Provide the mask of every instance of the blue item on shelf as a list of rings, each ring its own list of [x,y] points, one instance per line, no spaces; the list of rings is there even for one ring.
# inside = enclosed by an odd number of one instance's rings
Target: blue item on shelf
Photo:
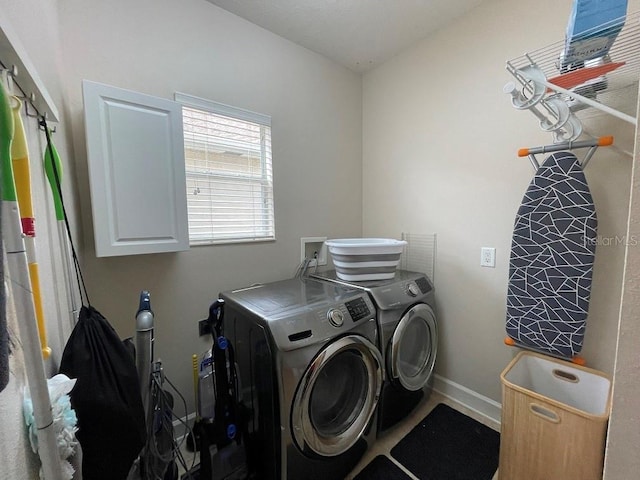
[[[627,9],[627,0],[574,0],[572,10],[567,27],[564,50],[561,56],[561,71],[566,71],[582,67],[585,61],[606,56],[623,26]]]

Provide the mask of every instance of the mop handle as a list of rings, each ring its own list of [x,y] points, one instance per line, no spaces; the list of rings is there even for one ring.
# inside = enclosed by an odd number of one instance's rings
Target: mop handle
[[[200,415],[198,401],[198,380],[199,376],[198,367],[198,358],[197,354],[192,354],[192,368],[194,388],[194,400],[196,408],[196,419],[199,419]]]
[[[48,345],[43,304],[40,285],[39,266],[36,258],[35,237],[35,219],[32,199],[30,165],[25,131],[20,112],[22,103],[16,96],[12,97],[14,104],[12,108],[14,123],[14,136],[11,146],[11,153],[12,165],[22,228],[24,236],[30,280],[36,317],[43,356],[46,360],[51,354],[51,349]]]

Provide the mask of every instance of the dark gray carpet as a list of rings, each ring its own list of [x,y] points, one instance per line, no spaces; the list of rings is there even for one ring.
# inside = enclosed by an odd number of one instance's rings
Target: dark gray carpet
[[[499,433],[444,404],[439,404],[391,450],[391,456],[421,480],[491,480],[498,467],[500,438]]]
[[[383,455],[379,455],[372,460],[353,480],[410,480],[410,477],[407,475],[400,469],[389,459]]]

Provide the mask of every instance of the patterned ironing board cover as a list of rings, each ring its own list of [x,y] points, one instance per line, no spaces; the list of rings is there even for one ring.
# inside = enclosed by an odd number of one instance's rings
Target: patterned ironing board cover
[[[594,204],[582,169],[575,155],[569,152],[558,152],[549,156],[536,173],[526,192],[516,217],[511,249],[507,303],[506,332],[517,344],[564,358],[571,358],[581,351],[587,318],[597,235],[597,222]]]

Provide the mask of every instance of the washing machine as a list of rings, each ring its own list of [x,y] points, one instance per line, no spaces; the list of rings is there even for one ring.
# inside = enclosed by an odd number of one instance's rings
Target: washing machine
[[[260,479],[321,480],[342,480],[353,468],[375,439],[377,431],[375,414],[383,383],[383,359],[378,347],[378,331],[374,305],[368,295],[361,290],[309,279],[296,278],[221,293],[221,297],[225,302],[225,332],[235,347],[235,357],[241,385],[241,401],[247,413],[246,440],[250,468]]]
[[[379,332],[379,348],[382,353],[386,373],[377,416],[379,433],[386,430],[406,417],[431,392],[434,368],[438,346],[438,330],[435,312],[434,285],[425,273],[397,270],[393,279],[377,281],[354,282],[339,279],[334,271],[311,274],[312,278],[347,287],[360,289],[368,294],[376,307]]]

